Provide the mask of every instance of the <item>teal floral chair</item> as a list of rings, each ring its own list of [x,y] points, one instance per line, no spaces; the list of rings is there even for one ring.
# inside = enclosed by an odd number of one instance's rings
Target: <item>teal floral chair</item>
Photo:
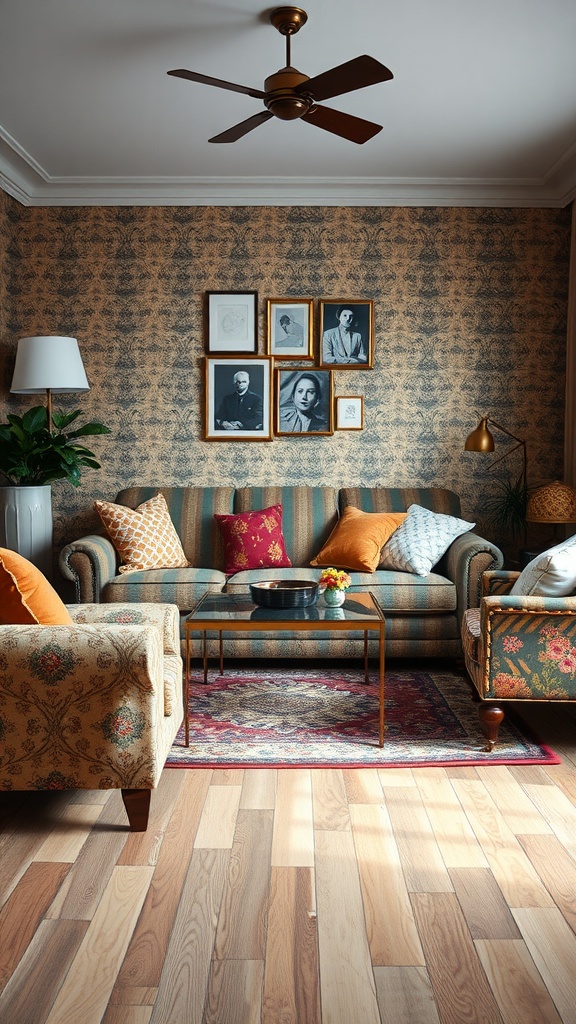
[[[120,788],[132,832],[147,829],[151,791],[158,783],[167,756],[183,718],[183,695],[178,608],[168,604],[69,605],[73,625],[0,625],[0,790],[10,791]]]
[[[521,573],[501,570],[483,573],[482,582],[483,590],[480,607],[466,610],[462,622],[462,642],[466,668],[480,696],[479,718],[488,742],[486,749],[492,750],[497,740],[499,727],[504,718],[506,703],[513,701],[576,701],[576,595],[561,597],[527,596],[513,595],[509,592]]]

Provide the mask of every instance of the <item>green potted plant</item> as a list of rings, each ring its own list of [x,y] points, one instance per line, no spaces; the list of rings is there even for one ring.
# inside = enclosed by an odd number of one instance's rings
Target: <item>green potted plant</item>
[[[484,508],[489,522],[504,536],[509,535],[515,542],[519,536],[526,546],[526,515],[529,492],[524,475],[522,473],[517,480],[505,479],[499,479],[495,481],[496,493],[485,498]]]
[[[80,415],[80,410],[68,413],[53,412],[49,426],[47,409],[43,406],[37,406],[28,410],[22,417],[11,413],[7,417],[7,423],[0,425],[0,546],[10,547],[36,563],[47,575],[51,576],[52,546],[52,519],[51,482],[64,478],[77,487],[80,483],[82,471],[86,468],[99,469],[100,465],[93,453],[77,440],[87,436],[111,433],[110,429],[99,422],[90,422],[82,426],[72,426]]]

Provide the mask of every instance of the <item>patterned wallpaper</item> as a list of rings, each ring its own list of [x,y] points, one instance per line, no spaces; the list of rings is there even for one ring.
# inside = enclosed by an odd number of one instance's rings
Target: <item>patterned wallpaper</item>
[[[464,439],[484,411],[528,442],[529,482],[541,483],[562,475],[565,360],[570,209],[380,208],[25,208],[0,192],[0,298],[0,415],[26,409],[30,399],[8,395],[17,338],[29,334],[70,334],[78,338],[92,390],[83,396],[62,396],[57,406],[81,409],[86,418],[101,418],[113,432],[92,442],[104,469],[87,472],[78,491],[61,481],[52,487],[58,546],[96,524],[91,504],[95,497],[113,498],[120,488],[134,484],[245,483],[277,482],[448,486],[461,495],[465,515],[483,525],[483,496],[494,487],[494,473],[518,470],[513,457],[492,473],[488,457],[463,452]],[[288,297],[374,299],[375,365],[371,371],[337,370],[334,394],[365,395],[365,430],[326,437],[281,437],[269,442],[203,442],[203,294],[206,290],[259,290],[259,353],[265,353],[265,299]],[[496,433],[497,455],[506,449],[506,438]]]

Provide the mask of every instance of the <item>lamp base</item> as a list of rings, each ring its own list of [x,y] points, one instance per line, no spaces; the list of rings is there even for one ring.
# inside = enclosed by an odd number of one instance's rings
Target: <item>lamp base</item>
[[[0,487],[0,546],[15,551],[33,563],[51,581],[53,573],[52,560],[53,525],[51,491],[51,485],[41,486],[10,486]]]

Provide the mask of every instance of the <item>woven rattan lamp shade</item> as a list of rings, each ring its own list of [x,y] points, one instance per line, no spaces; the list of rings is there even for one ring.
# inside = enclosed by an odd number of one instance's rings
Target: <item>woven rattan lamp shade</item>
[[[576,489],[555,480],[554,482],[537,489],[529,496],[526,515],[526,521],[558,524],[576,522]]]

